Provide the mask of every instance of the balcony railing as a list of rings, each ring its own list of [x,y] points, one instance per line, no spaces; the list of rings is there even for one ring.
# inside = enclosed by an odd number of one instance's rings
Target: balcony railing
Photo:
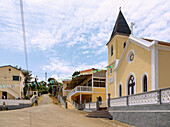
[[[78,86],[76,87],[72,90],[70,91],[67,97],[68,98],[78,92],[91,92],[92,91],[92,87],[86,86]]]

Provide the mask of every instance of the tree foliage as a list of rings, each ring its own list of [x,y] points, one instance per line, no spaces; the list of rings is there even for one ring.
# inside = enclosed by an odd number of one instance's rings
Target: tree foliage
[[[80,74],[80,71],[76,71],[72,74],[72,78],[73,77]]]

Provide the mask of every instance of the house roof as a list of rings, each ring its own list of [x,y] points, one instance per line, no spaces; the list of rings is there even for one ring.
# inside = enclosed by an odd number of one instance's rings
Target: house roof
[[[19,71],[24,75],[22,71],[19,69],[10,65],[3,65],[5,66],[0,66],[0,68],[7,67],[11,67]]]
[[[70,83],[66,88],[66,90],[75,88],[75,87],[79,85],[85,80],[91,76],[93,74],[87,74],[85,75],[81,75],[76,77],[72,79]]]
[[[89,69],[81,71],[80,70],[80,74],[85,73],[91,72],[95,70],[99,70],[98,69],[92,68],[93,69]]]
[[[170,46],[170,42],[167,42],[156,40],[158,43],[158,44],[168,46]],[[151,42],[155,40],[144,38],[141,39]]]
[[[109,43],[116,34],[125,35],[129,36],[131,33],[131,31],[121,11],[122,10],[120,10],[115,24],[109,41],[107,44]]]

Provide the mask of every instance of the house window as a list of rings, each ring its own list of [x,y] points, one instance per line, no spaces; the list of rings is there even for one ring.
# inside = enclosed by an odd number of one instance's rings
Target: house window
[[[113,45],[111,45],[111,57],[113,54]]]
[[[126,47],[126,43],[125,41],[123,47],[125,48]]]
[[[13,81],[19,81],[19,76],[13,76]]]
[[[105,87],[105,84],[106,80],[104,79],[100,79],[94,78],[94,87]]]
[[[123,96],[122,95],[122,85],[120,83],[119,88],[119,97]]]
[[[110,74],[112,74],[112,68],[110,68]]]
[[[143,92],[147,92],[147,77],[148,76],[144,75],[143,80]]]
[[[70,83],[65,84],[68,86],[69,84]]]

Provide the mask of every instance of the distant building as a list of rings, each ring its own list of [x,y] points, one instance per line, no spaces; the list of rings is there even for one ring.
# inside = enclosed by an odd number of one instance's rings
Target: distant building
[[[67,96],[68,94],[71,90],[71,89],[66,90],[67,86],[70,84],[71,80],[72,79],[65,79],[61,82],[63,82],[63,88],[62,93],[63,91],[63,96]]]
[[[110,93],[112,98],[114,98],[129,95],[146,92],[154,90],[163,88],[170,87],[170,43],[154,40],[142,38],[139,38],[131,34],[131,31],[120,9],[120,11],[116,21],[114,28],[109,41],[107,44],[108,50],[108,66],[114,65],[117,67],[112,68],[108,68],[107,75],[108,93]]]
[[[16,69],[18,68],[13,67],[10,65],[6,66],[1,66],[0,69],[0,99],[16,99],[21,98],[23,97],[24,77],[24,76],[21,70]]]

